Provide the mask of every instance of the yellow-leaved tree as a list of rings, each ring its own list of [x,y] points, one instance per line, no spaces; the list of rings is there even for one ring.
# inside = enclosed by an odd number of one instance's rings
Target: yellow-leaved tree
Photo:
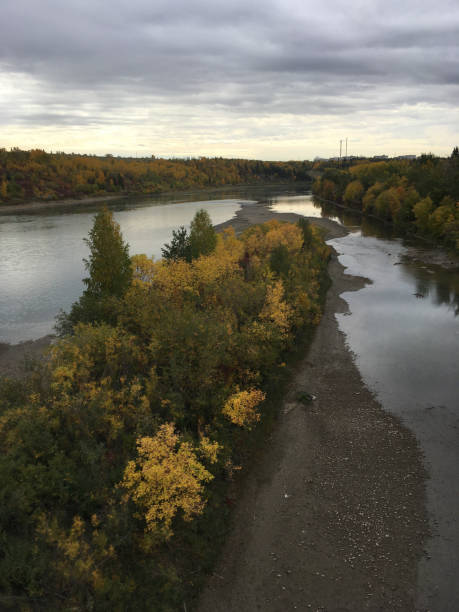
[[[234,424],[250,429],[254,424],[260,420],[260,414],[256,409],[259,404],[265,399],[266,395],[260,389],[251,389],[249,390],[239,391],[228,398],[223,408],[223,414]]]
[[[172,521],[181,510],[184,521],[190,521],[193,516],[201,513],[205,505],[203,484],[213,479],[212,475],[198,459],[196,449],[188,442],[181,442],[179,436],[175,431],[172,423],[162,424],[154,437],[141,437],[137,442],[137,458],[129,462],[125,470],[122,485],[128,492],[128,497],[134,501],[146,523],[147,531],[156,532],[167,538],[173,535]],[[197,452],[206,456],[211,463],[216,460],[218,445],[205,438]]]

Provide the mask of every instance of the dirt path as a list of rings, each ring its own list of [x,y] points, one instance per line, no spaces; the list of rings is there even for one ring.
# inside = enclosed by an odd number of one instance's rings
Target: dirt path
[[[364,385],[336,321],[335,312],[347,312],[346,303],[339,297],[342,292],[356,290],[363,286],[364,280],[346,275],[334,255],[329,268],[333,283],[328,295],[325,312],[309,352],[300,366],[284,404],[281,418],[263,454],[252,468],[237,506],[221,560],[203,592],[198,607],[200,612],[234,612],[305,610],[336,612],[368,610],[389,611],[393,610],[414,611],[417,567],[428,531],[425,503],[425,474],[416,438],[398,420],[385,412]],[[239,229],[269,213],[255,207],[239,211]],[[308,407],[295,400],[302,390],[317,396]],[[334,223],[319,218],[318,223],[337,234],[341,231]]]

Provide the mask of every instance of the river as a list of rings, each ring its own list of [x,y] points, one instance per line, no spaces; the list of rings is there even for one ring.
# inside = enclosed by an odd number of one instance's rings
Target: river
[[[396,415],[414,432],[422,448],[428,473],[427,496],[432,535],[427,544],[426,555],[419,566],[418,585],[418,609],[433,612],[453,612],[459,609],[459,583],[457,579],[459,564],[459,283],[459,273],[406,258],[411,248],[399,238],[389,238],[377,225],[366,222],[364,229],[355,227],[346,238],[331,241],[348,273],[369,278],[371,282],[361,291],[342,294],[349,306],[350,315],[338,315],[338,321],[356,358],[356,362],[367,386],[374,391],[384,408]]]
[[[409,259],[411,245],[383,226],[330,207],[326,210],[315,205],[309,195],[288,190],[253,189],[185,195],[175,198],[128,199],[109,203],[132,253],[144,252],[159,257],[162,244],[170,240],[172,229],[189,224],[197,209],[206,208],[215,224],[230,219],[241,206],[264,198],[277,212],[292,212],[309,216],[327,216],[346,226],[350,233],[346,237],[330,241],[348,273],[368,278],[369,282],[362,290],[342,295],[349,305],[349,314],[336,316],[365,382],[377,396],[384,408],[399,417],[415,434],[424,453],[428,473],[427,496],[433,534],[419,568],[418,606],[433,612],[452,612],[459,609],[459,582],[456,577],[459,566],[459,397],[459,272]],[[0,217],[1,292],[0,297],[0,341],[16,342],[39,337],[51,332],[55,316],[61,307],[65,309],[81,294],[84,271],[82,260],[88,253],[83,239],[90,229],[97,206],[83,209]]]

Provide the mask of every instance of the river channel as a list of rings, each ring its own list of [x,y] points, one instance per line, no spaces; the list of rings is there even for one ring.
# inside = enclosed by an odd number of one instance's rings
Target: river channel
[[[289,190],[252,189],[223,192],[159,198],[127,199],[109,203],[132,252],[160,256],[161,247],[170,240],[172,230],[181,225],[188,226],[197,209],[206,208],[215,224],[232,218],[241,205],[264,199],[278,212],[292,212],[309,216],[327,216],[346,226],[350,233],[346,237],[330,241],[349,274],[366,277],[370,281],[362,290],[342,295],[349,305],[349,313],[336,316],[366,384],[376,395],[385,409],[399,417],[415,434],[423,451],[428,472],[427,495],[432,533],[419,569],[418,608],[435,612],[459,611],[459,442],[459,272],[424,263],[410,257],[412,246],[382,226],[345,213],[339,209],[322,209],[313,203],[310,195]],[[81,295],[84,270],[82,260],[89,253],[84,242],[99,204],[83,209],[0,216],[0,342],[15,342],[36,338],[52,332],[54,318],[60,308],[66,309]]]

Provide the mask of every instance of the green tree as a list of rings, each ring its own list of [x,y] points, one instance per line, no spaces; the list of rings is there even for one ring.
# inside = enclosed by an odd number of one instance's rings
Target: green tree
[[[111,295],[121,297],[127,289],[132,279],[132,270],[128,245],[123,241],[119,224],[114,221],[112,213],[105,208],[95,216],[93,227],[85,241],[89,247],[90,251],[89,259],[84,260],[85,266],[89,273],[89,277],[84,280],[87,290],[98,296]]]
[[[191,257],[194,259],[202,255],[207,255],[213,252],[216,246],[217,240],[216,234],[211,222],[209,215],[205,210],[201,209],[195,215],[191,223],[190,240]]]
[[[119,224],[114,221],[112,214],[106,207],[94,217],[94,223],[88,238],[84,239],[90,250],[89,258],[84,260],[85,267],[89,274],[87,278],[83,279],[86,289],[78,301],[74,303],[69,314],[62,312],[58,315],[56,329],[60,335],[70,333],[78,322],[92,323],[97,322],[115,323],[118,302],[130,285],[132,277],[132,268],[128,246],[123,240],[120,229]]]
[[[173,236],[171,242],[165,245],[161,250],[163,258],[170,261],[176,261],[180,259],[183,259],[187,261],[191,261],[191,251],[190,238],[185,227],[181,226],[178,230],[173,230]]]

